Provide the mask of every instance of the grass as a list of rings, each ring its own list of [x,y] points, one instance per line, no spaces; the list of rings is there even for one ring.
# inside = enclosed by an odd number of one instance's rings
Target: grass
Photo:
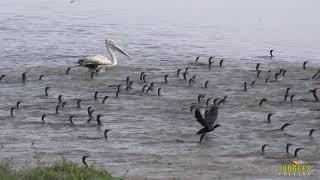
[[[41,164],[43,165],[32,168],[17,170],[13,170],[11,161],[2,161],[0,164],[0,180],[106,180],[123,179],[121,178],[112,177],[111,174],[104,170],[100,170],[96,169],[93,165],[89,167],[86,167],[73,162],[65,160],[61,160],[49,165]]]

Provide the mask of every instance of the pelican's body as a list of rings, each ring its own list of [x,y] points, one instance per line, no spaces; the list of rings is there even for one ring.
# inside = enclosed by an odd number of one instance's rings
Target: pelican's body
[[[107,39],[106,38],[105,43],[106,47],[110,55],[110,58],[107,57],[99,54],[95,54],[89,55],[84,58],[79,60],[78,63],[82,66],[84,66],[90,68],[96,68],[100,65],[109,66],[116,66],[117,64],[117,59],[115,55],[112,50],[118,51],[119,52],[126,56],[128,56],[128,54],[123,51],[119,46],[112,41]]]

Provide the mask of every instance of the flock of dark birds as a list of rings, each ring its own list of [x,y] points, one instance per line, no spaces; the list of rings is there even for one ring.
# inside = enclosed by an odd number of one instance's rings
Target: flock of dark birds
[[[162,87],[156,87],[156,84],[166,85],[171,80],[168,78],[176,78],[185,82],[188,86],[192,86],[196,81],[196,75],[190,75],[190,67],[176,69],[176,73],[166,74],[164,76],[163,82],[152,82],[148,77],[148,72],[141,72],[139,77],[137,77],[139,82],[131,80],[131,77],[128,77],[120,83],[113,86],[115,87],[114,96],[112,95],[98,96],[103,93],[97,91],[93,92],[92,99],[95,103],[105,104],[109,98],[120,98],[121,94],[134,95],[147,95],[162,96]],[[197,133],[200,137],[200,142],[201,144],[206,134],[222,126],[218,123],[216,123],[218,116],[218,109],[229,100],[228,96],[224,96],[223,98],[215,98],[209,97],[205,94],[199,94],[197,97],[197,102],[191,104],[190,109],[198,123],[203,127]],[[257,81],[263,81],[265,84],[279,81],[286,76],[287,69],[281,67],[278,72],[266,71],[260,69],[261,63],[257,63],[255,68],[256,74],[255,80],[248,82],[243,82],[243,91],[245,92],[254,87]],[[39,123],[47,124],[46,117],[52,115],[61,113],[65,108],[66,104],[70,104],[74,103],[73,108],[83,109],[82,105],[83,99],[71,99],[65,100],[63,94],[58,94],[56,105],[53,113],[44,113],[39,120]],[[93,105],[86,107],[88,120],[87,118],[86,124],[91,124],[92,127],[102,127],[103,125],[102,119],[103,114],[94,115],[95,110]],[[196,57],[195,62],[192,64],[196,66],[201,65],[210,69],[215,67],[222,69],[224,60],[219,58],[216,66],[214,64],[215,56],[210,56],[207,64],[200,62],[200,57]],[[313,98],[314,99],[299,99],[299,101],[318,103],[320,98],[317,96],[318,89],[314,88],[309,91]],[[15,105],[10,108],[10,115],[13,119],[15,116],[15,112],[21,110],[23,101],[17,101]],[[288,87],[284,93],[283,101],[289,101],[293,103],[295,95],[290,93],[290,87]],[[89,69],[90,73],[90,77],[93,81],[97,77],[102,69]],[[21,74],[21,82],[24,84],[34,80],[28,79],[28,71]],[[285,129],[292,124],[286,123],[280,128],[272,131],[279,131],[285,134]],[[69,114],[68,123],[71,127],[75,125],[73,119],[76,115]],[[44,87],[44,96],[49,97],[51,87]],[[269,144],[263,144],[261,148],[262,154],[266,153]],[[298,157],[298,152],[304,149],[303,147],[299,147],[294,150],[293,156]],[[264,103],[268,102],[268,98],[262,98],[257,106],[263,106]],[[64,74],[67,76],[71,74],[73,67],[68,67]],[[104,138],[108,140],[108,133],[112,129],[104,129]],[[268,113],[266,123],[271,123],[271,119],[274,114]],[[203,82],[203,88],[207,89],[210,82],[211,81],[207,80]],[[290,154],[289,149],[293,144],[287,142],[286,149],[286,153]],[[320,77],[320,70],[311,76],[312,79]],[[270,75],[264,80],[262,80],[261,76],[262,72]],[[310,139],[316,130],[316,129],[310,129],[309,133]],[[6,75],[0,75],[0,83],[6,79]],[[85,159],[89,156],[83,156],[82,160],[85,166],[88,166]],[[133,84],[139,84],[143,86],[139,91]],[[37,80],[42,81],[46,75],[42,74]],[[273,50],[270,50],[270,54],[269,58],[273,59]],[[303,63],[302,69],[306,69],[307,61]],[[91,123],[95,121],[97,123]]]

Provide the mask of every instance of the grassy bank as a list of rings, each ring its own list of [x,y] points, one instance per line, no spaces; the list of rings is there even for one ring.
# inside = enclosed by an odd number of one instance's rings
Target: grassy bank
[[[107,180],[122,179],[120,178],[112,177],[111,174],[104,170],[99,170],[92,166],[90,167],[86,167],[70,161],[62,160],[50,165],[43,165],[33,168],[28,169],[14,170],[10,161],[4,161],[0,163],[0,180]]]

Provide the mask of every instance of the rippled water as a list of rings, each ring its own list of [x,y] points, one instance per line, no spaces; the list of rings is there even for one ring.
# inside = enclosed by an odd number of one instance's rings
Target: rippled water
[[[242,1],[187,1],[176,3],[169,1],[124,1],[112,2],[99,0],[89,1],[80,0],[75,2],[46,0],[13,1],[0,1],[0,54],[1,64],[0,73],[7,75],[0,81],[0,153],[0,159],[11,157],[18,167],[23,167],[27,161],[35,162],[33,149],[30,145],[34,142],[43,160],[53,161],[62,157],[80,162],[83,155],[90,155],[88,162],[109,170],[115,175],[125,175],[133,177],[177,177],[209,179],[213,177],[235,178],[262,177],[284,178],[278,175],[279,164],[290,163],[294,159],[285,152],[285,143],[292,143],[291,153],[298,147],[305,147],[299,154],[299,159],[312,164],[314,177],[319,176],[320,145],[319,138],[319,104],[312,102],[313,98],[309,90],[319,87],[319,80],[310,78],[317,72],[319,56],[320,26],[316,18],[320,15],[318,9],[320,2],[315,0],[306,1],[294,0],[277,1],[273,0],[263,1],[246,0]],[[228,96],[226,103],[219,107],[218,121],[222,126],[207,135],[203,143],[199,145],[199,136],[195,134],[201,127],[196,121],[190,111],[190,105],[197,102],[197,96],[201,93],[213,98]],[[77,60],[90,53],[105,53],[104,38],[110,38],[117,42],[130,54],[129,58],[118,55],[119,66],[101,72],[92,80],[87,69],[76,66]],[[146,96],[137,93],[144,84],[138,79],[141,71],[146,71],[148,84],[155,82],[155,90]],[[97,127],[94,122],[87,124],[87,106],[95,107],[94,115],[102,114],[103,127]],[[124,83],[127,76],[135,81],[133,90],[129,92],[123,90],[118,98],[115,97],[116,85]],[[190,67],[189,78],[196,74],[196,81],[191,87],[181,76],[179,80],[176,75],[176,69]],[[248,92],[243,92],[243,81],[250,83],[256,79],[255,63],[261,63],[262,74],[254,87],[248,86]],[[59,93],[63,95],[63,100],[68,103],[59,114],[54,113]],[[291,87],[290,94],[296,94],[292,103],[282,101],[287,87]],[[273,76],[281,68],[288,69],[285,77],[275,82]],[[286,129],[287,135],[269,130],[280,128],[286,121],[293,124]],[[20,110],[14,110],[14,116],[10,117],[10,109],[18,101],[22,101]],[[213,68],[209,70],[206,64],[209,56],[216,56]],[[106,127],[112,129],[107,142],[104,138],[103,131]],[[21,72],[28,72],[26,84],[21,82]],[[260,154],[262,144],[269,144],[264,155]],[[266,123],[267,113],[273,113],[271,124]],[[312,127],[317,129],[312,138],[307,135]],[[83,100],[81,109],[75,107],[78,98]],[[268,49],[274,49],[274,58],[268,58]],[[47,114],[45,125],[40,122],[43,112]],[[48,98],[43,92],[46,86],[51,87]],[[269,100],[260,107],[257,105],[263,97]],[[74,115],[74,126],[69,125],[69,115]],[[100,102],[105,95],[111,96],[104,105]],[[100,91],[99,99],[95,101],[93,97],[95,91]],[[164,84],[164,74],[169,74],[169,83]],[[307,69],[302,70],[302,62],[308,60]],[[162,87],[162,96],[157,96],[157,87]],[[221,58],[225,59],[222,67],[216,67]],[[209,86],[206,90],[203,85],[206,80],[210,81]],[[69,75],[65,75],[66,67],[72,67]],[[194,63],[195,56],[201,56],[199,63]],[[271,81],[266,84],[265,79],[269,77]],[[38,80],[40,75],[44,75],[42,81]]]

